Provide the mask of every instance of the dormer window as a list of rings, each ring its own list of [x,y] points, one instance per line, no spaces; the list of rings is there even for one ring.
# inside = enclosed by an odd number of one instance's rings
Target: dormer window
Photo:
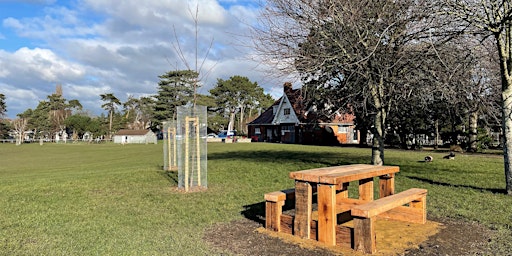
[[[290,108],[286,108],[282,111],[284,111],[284,115],[290,115]]]

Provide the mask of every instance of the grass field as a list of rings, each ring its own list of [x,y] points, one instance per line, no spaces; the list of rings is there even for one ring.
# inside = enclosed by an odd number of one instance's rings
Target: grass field
[[[176,191],[175,174],[162,171],[162,145],[68,144],[26,144],[19,146],[0,143],[0,255],[216,255],[202,240],[204,229],[212,224],[240,219],[247,210],[262,212],[263,193],[293,187],[293,181],[287,177],[290,171],[341,164],[370,163],[370,149],[251,143],[225,144],[212,142],[208,147],[208,191],[187,194]],[[496,155],[458,155],[455,160],[442,160],[443,153],[428,152],[435,160],[431,163],[422,162],[426,152],[386,150],[386,165],[400,165],[401,170],[396,179],[397,192],[413,187],[428,188],[428,217],[447,217],[478,222],[498,231],[498,235],[489,243],[497,252],[511,249],[508,242],[512,225],[512,197],[504,195],[503,157]]]

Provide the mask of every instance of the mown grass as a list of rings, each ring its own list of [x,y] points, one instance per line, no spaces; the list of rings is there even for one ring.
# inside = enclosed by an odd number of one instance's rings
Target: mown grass
[[[20,146],[0,143],[0,255],[205,255],[217,254],[202,241],[204,229],[213,224],[243,218],[259,218],[264,214],[263,193],[293,187],[293,180],[288,178],[288,172],[326,166],[370,162],[371,149],[271,144],[262,143],[240,144],[210,143],[208,147],[208,191],[193,193],[176,192],[176,174],[162,171],[162,145],[68,144],[27,144]],[[431,163],[421,162],[427,152],[386,150],[386,164],[400,166],[401,172],[397,175],[396,186],[398,191],[414,187],[428,188],[428,212],[430,217],[447,217],[479,222],[500,232],[489,244],[496,252],[506,252],[511,249],[507,242],[512,222],[512,197],[504,195],[503,157],[493,155],[458,155],[455,160],[442,160],[443,153],[428,152],[436,159]],[[351,186],[352,193],[356,186]]]

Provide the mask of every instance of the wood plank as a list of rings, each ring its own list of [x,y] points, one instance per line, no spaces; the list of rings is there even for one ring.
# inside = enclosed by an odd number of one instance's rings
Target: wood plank
[[[356,217],[354,220],[354,249],[361,252],[366,253],[372,254],[376,252],[376,246],[375,223],[375,218],[360,218]]]
[[[426,189],[413,188],[394,195],[389,196],[382,198],[376,200],[362,205],[356,206],[351,210],[351,215],[367,218],[369,218],[394,208],[408,203],[426,196],[427,192]]]
[[[364,179],[380,176],[393,173],[399,172],[399,166],[373,166],[371,165],[353,170],[322,175],[318,178],[320,183],[332,184],[336,184]]]
[[[341,213],[343,212],[350,211],[354,206],[363,204],[368,202],[359,199],[347,198],[341,199],[337,198],[336,205],[336,209],[337,213]]]
[[[350,248],[350,249],[354,248],[353,246],[354,242],[353,237],[354,239],[354,229],[351,227],[341,226],[337,226],[336,229],[336,246],[338,246],[344,248]]]
[[[324,175],[335,173],[339,173],[341,172],[364,168],[366,167],[370,167],[373,165],[361,164],[355,164],[353,165],[348,165],[328,167],[318,168],[298,171],[292,172],[288,175],[291,179],[307,181],[312,182],[318,182],[318,177]]]
[[[265,227],[268,231],[269,230],[275,231],[273,224],[273,220],[272,216],[274,216],[274,206],[275,202],[266,202],[265,207]]]
[[[266,217],[265,215],[266,223],[266,229],[279,232],[280,230],[280,221],[282,213],[282,206],[284,205],[284,201],[275,202],[267,201],[266,204]]]
[[[418,208],[414,208],[405,206],[400,206],[383,213],[382,213],[377,216],[380,219],[384,219],[401,221],[421,224],[425,224],[426,222],[426,211],[422,209]]]
[[[336,191],[335,186],[331,185],[318,184],[317,190],[318,204],[318,241],[325,243],[329,245],[336,245],[336,226],[337,224],[335,198],[336,200]]]
[[[271,192],[267,193],[264,195],[264,199],[267,201],[276,202],[281,201],[285,201],[287,196],[285,195],[287,194],[281,191],[274,191],[276,192]]]
[[[283,214],[281,217],[280,224],[281,222],[280,232],[287,234],[293,234],[293,229],[294,217],[289,215]]]
[[[350,249],[354,248],[354,228],[350,227],[338,225],[336,228],[336,246],[339,246],[343,248],[350,248]],[[281,217],[281,225],[280,232],[287,234],[292,234],[293,230],[294,217],[289,215],[283,214]],[[311,224],[310,236],[312,240],[313,239],[318,240],[317,236],[317,232],[318,222],[312,219]]]
[[[385,175],[379,177],[379,198],[381,198],[395,194],[395,184],[394,179],[395,175],[396,174],[393,173]]]
[[[302,238],[310,238],[310,227],[312,207],[312,191],[311,184],[307,182],[297,181],[295,183],[295,198],[296,196],[295,205],[295,210],[294,231],[294,235],[298,236]]]
[[[363,179],[359,181],[359,199],[363,201],[373,201],[374,197],[374,186],[373,177],[371,178]]]

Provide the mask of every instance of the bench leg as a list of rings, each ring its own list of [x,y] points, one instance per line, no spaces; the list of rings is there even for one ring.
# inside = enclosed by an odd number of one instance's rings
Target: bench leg
[[[294,235],[295,235],[301,238],[310,238],[311,224],[312,202],[312,187],[310,183],[300,181],[296,181],[295,186],[295,208],[294,231]]]
[[[421,224],[425,224],[427,219],[426,206],[426,195],[424,196],[418,200],[416,200],[410,203],[410,207],[416,209],[418,209],[420,217],[418,218],[418,222]]]
[[[356,251],[360,251],[364,253],[372,254],[376,252],[376,246],[375,223],[375,218],[364,218],[354,217],[354,246]]]
[[[281,230],[281,224],[282,206],[284,205],[284,201],[280,201],[274,202],[270,201],[266,201],[266,221],[265,225],[266,229],[278,232],[282,231]]]

